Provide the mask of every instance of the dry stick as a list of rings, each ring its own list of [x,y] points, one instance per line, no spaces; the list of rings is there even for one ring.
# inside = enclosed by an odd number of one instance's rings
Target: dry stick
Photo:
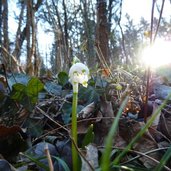
[[[130,162],[141,157],[142,156],[146,157],[150,159],[158,164],[161,162],[147,155],[148,154],[158,151],[167,149],[170,147],[165,147],[163,148],[156,149],[143,153],[141,153],[137,151],[132,151],[138,154],[139,155],[133,158],[128,161],[122,163],[120,164],[125,164]],[[171,169],[168,167],[164,165],[164,167],[167,171],[171,171]]]
[[[69,130],[57,122],[49,116],[40,108],[36,106],[36,109],[40,110],[38,111],[40,112],[46,117],[60,127],[69,133]]]
[[[20,65],[17,59],[11,54],[10,54],[4,46],[0,46],[0,47],[6,54],[10,56],[13,61],[16,65],[17,67],[17,71],[20,72],[21,70],[22,73],[26,73],[25,72]]]
[[[161,20],[163,12],[165,1],[166,0],[163,0],[162,3],[161,9],[159,17],[159,19],[156,30],[153,41],[154,43],[158,32]]]
[[[4,64],[2,64],[2,66],[4,74],[6,80],[5,80],[8,88],[11,93],[11,89],[8,82],[7,73],[6,68]]]
[[[148,154],[158,151],[167,149],[170,147],[163,147],[165,148],[160,148],[156,149],[143,153],[142,153],[138,151],[133,150],[129,150],[129,152],[132,152],[137,154],[139,155],[125,162],[124,162],[120,164],[125,164],[130,162],[141,157],[142,156],[143,156],[150,159],[151,160],[157,163],[158,164],[161,162],[147,155]],[[166,166],[163,167],[168,171],[171,171],[171,169]],[[113,149],[117,149],[124,150],[124,148],[114,147],[113,148]],[[104,148],[104,146],[100,146],[97,148]]]
[[[92,165],[90,163],[85,157],[79,149],[77,145],[71,136],[71,139],[75,147],[79,153],[89,166],[92,171],[94,171],[94,169]]]
[[[130,150],[130,152],[132,152],[136,153],[140,155],[142,155],[146,157],[150,157],[146,155],[149,154],[162,150],[166,150],[170,147],[161,147],[163,148],[159,148],[155,149],[142,153],[138,151],[134,150]],[[122,163],[122,164],[129,163],[131,161],[141,157],[142,156],[137,156],[129,160]],[[154,162],[156,160],[158,164],[159,163],[161,163],[159,161],[155,159],[151,157],[152,161],[154,159]]]
[[[144,120],[145,124],[147,121],[147,117],[148,105],[148,101],[149,89],[149,85],[150,77],[151,73],[150,66],[148,66],[146,74],[147,78],[146,89],[146,97],[145,101],[144,114]],[[154,13],[155,1],[157,0],[153,0],[152,4],[151,17],[151,27],[150,42],[150,46],[151,46],[153,42],[152,43],[153,38],[152,40],[153,30],[153,25]]]
[[[154,43],[157,36],[158,30],[159,30],[160,22],[162,17],[165,1],[165,0],[162,1],[161,12],[160,10],[159,20],[157,24],[157,27],[154,35],[154,39],[153,36],[153,23],[154,15],[154,11],[155,1],[157,0],[153,0],[152,4],[151,19],[151,27],[150,42],[150,46]],[[149,82],[151,73],[150,68],[151,67],[148,67],[147,72],[147,82],[146,95],[145,108],[144,112],[145,110],[144,115],[144,119],[145,123],[147,121],[147,117],[148,103],[149,87]]]
[[[64,126],[60,125],[59,123],[57,124],[61,126],[59,126],[59,128],[54,129],[46,133],[39,137],[39,139],[41,139],[47,136],[48,135],[53,133],[57,131],[58,130],[63,129],[63,126],[64,128],[70,126],[71,126],[71,124],[67,124]],[[95,121],[98,119],[96,118],[85,118],[87,119],[83,119],[76,122],[80,123],[88,121]],[[171,141],[165,136],[165,135],[158,131],[159,134],[169,142]],[[100,119],[104,120],[107,119],[105,120],[110,119],[115,119],[115,117],[103,117]],[[150,127],[150,129],[154,129],[152,128]],[[121,117],[120,121],[122,119]]]
[[[49,167],[50,171],[54,171],[54,169],[51,157],[47,143],[45,145],[45,150],[44,148],[45,152],[45,153],[47,157]]]
[[[114,76],[113,76],[111,71],[104,57],[100,48],[99,44],[98,43],[96,49],[95,47],[96,52],[101,64],[102,64],[104,68],[107,68],[109,72],[111,77],[114,78]]]
[[[68,132],[69,136],[75,147],[79,153],[87,163],[91,169],[92,170],[94,170],[90,163],[89,162],[84,156],[79,149],[75,143],[75,142],[72,138],[69,133],[69,130],[57,122],[55,121],[49,116],[41,109],[38,107],[35,108],[37,109],[45,116],[50,120],[60,127],[61,128]]]
[[[121,24],[122,10],[122,0],[120,2],[120,11],[119,15],[120,15],[118,22],[118,25],[120,29],[121,33],[121,40],[124,56],[125,54],[126,59],[126,63],[128,63],[128,57],[125,46],[125,38],[123,30]]]

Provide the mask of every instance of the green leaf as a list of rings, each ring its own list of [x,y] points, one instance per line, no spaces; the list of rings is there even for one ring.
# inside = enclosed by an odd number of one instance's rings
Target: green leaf
[[[91,86],[86,87],[88,88],[82,87],[80,87],[78,95],[79,96],[78,99],[85,102],[85,106],[95,101],[98,101],[99,97],[99,94],[95,88]]]
[[[53,94],[56,96],[61,96],[62,90],[62,86],[57,84],[55,83],[57,82],[47,81],[45,84],[45,89],[48,93]]]
[[[26,92],[26,86],[20,83],[17,83],[13,85],[12,88],[12,93],[11,98],[15,100],[20,101],[22,100]]]
[[[82,148],[86,148],[84,147],[91,143],[93,142],[94,138],[93,125],[94,124],[91,124],[88,129],[86,135],[84,137],[82,144]]]
[[[67,73],[65,72],[60,72],[58,75],[58,83],[63,86],[65,86],[67,83],[69,78]]]
[[[7,76],[8,83],[10,88],[12,88],[13,85],[17,83],[20,83],[24,85],[28,85],[27,84],[30,78],[28,75],[19,73],[14,73]]]
[[[63,104],[62,109],[63,115],[62,113],[62,118],[65,124],[68,124],[71,120],[72,106],[72,104],[71,103],[67,103],[67,102]]]
[[[62,117],[62,118],[65,124],[68,124],[71,120],[72,106],[72,104],[67,102],[63,104],[62,109],[62,114],[63,112]],[[77,107],[77,113],[81,111],[84,107],[85,106],[79,105]]]
[[[46,171],[49,171],[49,169],[46,165],[39,161],[40,160],[46,157],[36,158],[30,155],[26,154],[21,153],[23,154],[21,155],[23,155],[29,159],[29,160],[33,162],[38,166]]]
[[[65,161],[61,159],[58,157],[53,156],[53,158],[54,158],[60,163],[64,170],[65,171],[70,171],[69,167],[68,166]]]
[[[26,91],[27,89],[27,94],[30,98],[32,103],[35,104],[37,102],[38,98],[38,93],[43,90],[44,86],[43,84],[38,78],[34,77],[30,79],[27,85]]]

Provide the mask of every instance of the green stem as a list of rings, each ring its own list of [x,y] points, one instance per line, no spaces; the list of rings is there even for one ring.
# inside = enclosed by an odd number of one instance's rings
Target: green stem
[[[72,128],[71,132],[73,140],[75,143],[76,144],[74,145],[73,141],[72,143],[72,159],[73,167],[73,171],[76,171],[78,166],[78,156],[77,149],[76,149],[75,145],[76,145],[77,145],[77,107],[78,97],[78,93],[75,93],[74,91],[73,95],[72,110]]]

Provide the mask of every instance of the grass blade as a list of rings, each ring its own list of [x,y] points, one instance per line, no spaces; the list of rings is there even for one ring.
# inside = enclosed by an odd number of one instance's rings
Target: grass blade
[[[164,166],[170,158],[171,156],[171,147],[169,147],[169,148],[163,156],[161,160],[160,159],[160,164],[158,164],[154,170],[155,171],[161,171],[162,170]]]
[[[61,159],[58,157],[53,156],[53,158],[55,158],[62,166],[65,171],[70,171],[69,167],[68,166],[65,161]]]
[[[124,150],[117,156],[113,162],[114,165],[118,165],[120,161],[132,147],[137,141],[146,131],[151,125],[152,123],[160,112],[163,107],[164,109],[164,107],[169,99],[171,98],[171,94],[170,93],[166,100],[164,100],[164,101],[158,108],[148,121],[144,126],[132,140]]]
[[[26,157],[31,161],[35,163],[35,164],[41,168],[45,169],[45,171],[49,171],[49,170],[48,166],[47,166],[38,160],[44,159],[42,158],[46,158],[47,157],[35,158],[29,155],[25,154],[22,153],[22,155]]]
[[[113,138],[116,134],[117,129],[119,121],[119,119],[122,114],[122,112],[126,105],[128,100],[128,98],[127,96],[121,105],[117,114],[116,118],[115,118],[113,123],[111,127],[107,137],[105,141],[105,149],[102,156],[102,161],[101,165],[102,171],[107,171],[109,170],[110,162],[110,156],[112,148],[112,142]]]

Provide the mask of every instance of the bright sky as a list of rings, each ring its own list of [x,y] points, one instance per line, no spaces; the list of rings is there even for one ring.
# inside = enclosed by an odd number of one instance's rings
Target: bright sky
[[[123,16],[127,13],[129,14],[132,19],[134,19],[134,23],[138,23],[140,18],[143,16],[146,20],[150,21],[151,19],[151,14],[152,0],[123,0]],[[171,5],[170,0],[165,0],[164,10],[163,13],[163,17],[165,17],[167,18],[171,16]],[[155,11],[155,15],[158,19],[158,13],[159,12]],[[162,0],[158,0],[155,2],[160,3],[162,2]]]
[[[139,21],[142,16],[146,19],[149,20],[150,18],[151,2],[152,1],[146,0],[123,0],[123,18],[124,16],[127,12],[130,16],[132,18],[136,21],[134,22],[139,22]]]

